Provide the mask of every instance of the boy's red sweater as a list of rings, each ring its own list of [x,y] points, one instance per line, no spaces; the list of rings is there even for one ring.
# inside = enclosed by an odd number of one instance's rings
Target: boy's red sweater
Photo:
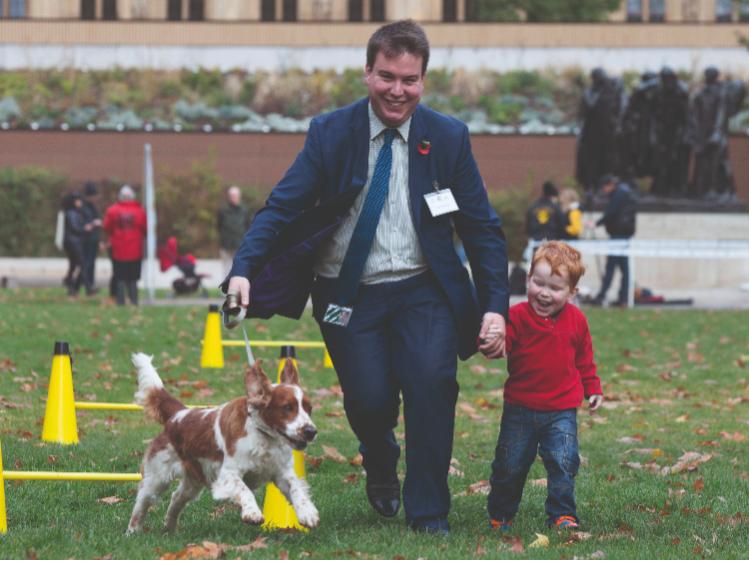
[[[509,375],[504,388],[504,399],[509,403],[523,406],[534,410],[553,411],[578,407],[583,399],[602,392],[600,380],[596,373],[591,338],[586,318],[575,305],[565,305],[556,318],[543,318],[537,315],[526,301],[510,307],[506,341]]]

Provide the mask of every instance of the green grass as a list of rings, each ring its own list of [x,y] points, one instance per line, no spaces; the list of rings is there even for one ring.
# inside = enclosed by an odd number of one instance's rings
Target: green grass
[[[246,545],[265,535],[266,547],[251,551],[226,550],[225,557],[308,558],[745,558],[749,538],[749,458],[746,453],[749,418],[749,318],[746,312],[588,310],[598,365],[608,402],[599,416],[580,411],[580,448],[584,460],[577,481],[578,510],[586,533],[575,540],[544,527],[544,488],[528,483],[511,539],[504,541],[487,530],[484,495],[466,493],[470,485],[487,478],[499,424],[505,362],[488,362],[479,356],[459,366],[460,390],[454,456],[463,475],[449,476],[453,500],[449,540],[406,532],[402,513],[393,520],[380,520],[366,503],[362,469],[325,458],[323,446],[334,447],[350,460],[358,448],[342,414],[341,398],[324,390],[336,385],[334,372],[323,368],[320,351],[299,351],[302,380],[312,396],[320,436],[307,452],[322,462],[307,462],[308,479],[323,522],[309,534],[269,533],[242,524],[237,509],[219,506],[206,494],[186,509],[177,532],[165,535],[159,528],[167,505],[166,497],[147,518],[148,531],[136,537],[124,537],[136,490],[135,483],[5,482],[9,533],[0,538],[0,558],[157,558],[205,541],[234,546]],[[199,354],[207,307],[116,308],[102,299],[70,301],[57,290],[21,290],[0,292],[0,433],[5,470],[137,471],[147,441],[160,430],[137,413],[78,412],[79,446],[47,445],[39,440],[54,340],[68,340],[72,346],[76,398],[80,400],[131,402],[135,384],[128,354],[138,349],[152,354],[167,386],[188,402],[218,402],[242,393],[243,349],[233,347],[226,353],[227,367],[221,370],[200,370]],[[308,315],[300,322],[280,319],[248,322],[252,338],[320,339],[316,326]],[[672,466],[686,450],[714,455],[694,470],[665,476],[622,465],[627,461]],[[255,354],[265,359],[266,371],[276,373],[276,351],[257,348]],[[537,533],[548,535],[551,544],[545,548],[529,548]],[[539,461],[531,468],[530,480],[546,477]],[[114,496],[123,500],[112,505],[98,500]],[[637,448],[656,449],[648,454],[626,451]],[[618,441],[626,436],[640,440],[630,444]]]

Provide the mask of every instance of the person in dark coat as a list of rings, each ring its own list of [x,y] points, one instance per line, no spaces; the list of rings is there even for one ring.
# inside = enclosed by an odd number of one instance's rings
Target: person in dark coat
[[[84,237],[83,244],[83,249],[84,269],[90,288],[86,290],[88,295],[96,294],[97,290],[95,286],[95,264],[99,248],[102,222],[101,218],[101,214],[98,207],[98,190],[94,182],[86,182],[84,189],[84,197],[82,209],[88,228]]]
[[[635,195],[629,186],[614,175],[606,175],[601,181],[601,192],[610,198],[608,202],[603,215],[595,225],[604,226],[611,239],[628,239],[634,236],[636,228],[636,209],[637,203]],[[628,256],[607,255],[604,278],[598,294],[592,304],[602,305],[612,282],[614,273],[617,268],[621,271],[621,282],[615,306],[626,306],[628,302],[629,272]]]
[[[92,289],[86,274],[84,266],[84,240],[88,230],[85,216],[83,212],[83,199],[80,192],[75,191],[65,198],[63,203],[65,220],[64,238],[63,247],[69,262],[68,272],[64,280],[69,296],[77,296],[82,285],[88,292]]]
[[[226,191],[227,201],[219,210],[217,216],[217,223],[219,238],[220,257],[222,262],[224,276],[230,271],[233,258],[236,251],[239,247],[250,224],[250,219],[247,207],[241,203],[241,190],[236,186],[232,186]]]
[[[526,234],[534,241],[547,240],[557,240],[563,238],[566,224],[566,219],[558,203],[559,191],[551,181],[545,181],[542,188],[542,194],[528,209],[526,215]]]
[[[653,101],[658,84],[658,76],[653,72],[644,72],[626,104],[622,125],[620,164],[623,176],[626,181],[632,181],[636,178],[654,175],[653,157],[655,149],[655,133],[653,125]]]
[[[492,358],[504,353],[505,318],[509,307],[507,252],[499,218],[490,205],[471,147],[466,124],[421,105],[430,46],[422,28],[410,19],[382,25],[369,40],[364,71],[369,97],[312,119],[303,149],[253,220],[222,289],[252,312],[251,296],[265,270],[305,264],[304,273],[275,283],[268,291],[277,292],[302,279],[298,292],[302,307],[311,291],[313,310],[342,387],[347,418],[358,439],[367,476],[365,489],[372,508],[383,517],[395,517],[401,502],[398,462],[401,449],[395,434],[402,395],[406,434],[406,473],[402,495],[407,527],[417,532],[447,534],[451,496],[448,483],[457,396],[457,362],[479,351]],[[305,213],[348,197],[342,220],[315,250],[309,240],[295,240],[289,226]],[[460,261],[454,246],[454,232],[462,239],[471,267],[472,279]],[[284,235],[290,237],[273,266],[267,265]],[[292,257],[291,251],[311,249]]]

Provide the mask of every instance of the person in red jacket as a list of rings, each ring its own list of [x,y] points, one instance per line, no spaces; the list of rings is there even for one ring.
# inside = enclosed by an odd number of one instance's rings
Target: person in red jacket
[[[107,209],[104,220],[103,229],[108,234],[111,248],[116,289],[116,300],[118,305],[124,305],[126,289],[132,305],[138,305],[137,283],[140,278],[143,253],[144,240],[146,232],[146,214],[142,207],[135,199],[135,194],[131,186],[125,185],[119,191],[118,202]]]
[[[491,489],[488,499],[488,509],[491,527],[508,532],[517,513],[528,471],[539,453],[547,472],[547,499],[545,504],[548,526],[573,529],[579,527],[574,492],[574,481],[579,465],[576,410],[584,398],[588,398],[591,411],[598,409],[603,399],[600,380],[596,373],[591,337],[585,316],[571,301],[577,292],[577,283],[585,270],[579,252],[564,242],[552,241],[539,247],[533,257],[528,282],[527,301],[510,307],[505,349],[508,360],[509,375],[504,388],[504,405],[498,441],[492,466]]]

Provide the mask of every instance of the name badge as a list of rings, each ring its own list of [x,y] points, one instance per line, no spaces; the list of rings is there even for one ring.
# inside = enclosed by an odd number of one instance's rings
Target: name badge
[[[436,217],[454,212],[459,210],[458,206],[450,189],[448,188],[444,188],[424,195],[424,197],[432,216]]]

